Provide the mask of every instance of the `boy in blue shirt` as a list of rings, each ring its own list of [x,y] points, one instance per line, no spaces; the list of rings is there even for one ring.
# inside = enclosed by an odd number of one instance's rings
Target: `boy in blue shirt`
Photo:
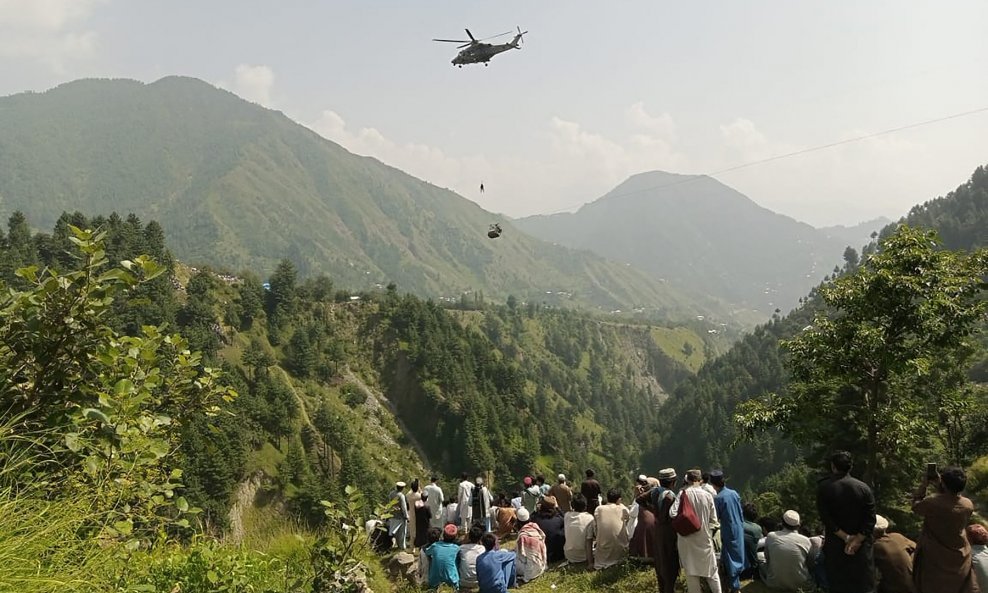
[[[480,540],[486,551],[477,558],[476,565],[476,570],[480,593],[507,593],[509,587],[516,587],[515,553],[509,551],[495,550],[497,539],[493,533],[486,533]]]
[[[455,590],[459,590],[459,576],[457,566],[457,554],[460,548],[455,542],[457,535],[457,526],[448,523],[443,529],[443,539],[430,545],[424,552],[430,561],[429,572],[429,589],[437,589],[442,582],[451,585]]]

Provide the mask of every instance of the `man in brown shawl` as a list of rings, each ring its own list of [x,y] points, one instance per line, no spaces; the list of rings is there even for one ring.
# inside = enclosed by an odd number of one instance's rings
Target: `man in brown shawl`
[[[965,532],[974,508],[972,501],[960,495],[966,485],[966,475],[962,469],[955,467],[945,468],[937,477],[925,474],[913,497],[913,511],[924,518],[914,562],[914,579],[917,593],[977,593],[979,589],[972,568],[971,548]],[[936,484],[939,492],[927,498],[927,490],[932,479]]]

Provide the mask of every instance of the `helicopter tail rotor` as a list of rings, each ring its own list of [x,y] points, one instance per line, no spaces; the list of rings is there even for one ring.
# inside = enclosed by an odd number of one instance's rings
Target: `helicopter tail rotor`
[[[521,31],[520,26],[516,26],[517,33],[513,41],[513,45],[517,46],[523,43],[523,36],[529,32],[527,31]]]

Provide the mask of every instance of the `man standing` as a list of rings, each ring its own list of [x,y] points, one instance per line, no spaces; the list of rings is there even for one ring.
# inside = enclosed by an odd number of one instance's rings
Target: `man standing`
[[[443,492],[441,488],[437,483],[438,477],[432,475],[430,484],[425,487],[426,500],[430,513],[430,527],[437,527],[442,528],[445,524],[443,513],[445,501]]]
[[[710,483],[718,493],[714,500],[717,516],[720,522],[721,550],[721,562],[731,593],[740,593],[740,574],[744,568],[744,527],[743,513],[740,498],[737,492],[730,488],[726,487],[724,475],[721,470],[712,470],[710,474]]]
[[[539,500],[543,498],[549,493],[550,487],[546,482],[545,477],[540,474],[536,476],[535,481],[536,484],[539,488],[540,493]]]
[[[460,526],[465,530],[469,530],[472,522],[472,499],[474,484],[469,480],[469,476],[467,472],[461,473],[461,481],[458,487],[458,495],[457,499],[460,521]]]
[[[832,593],[870,593],[874,588],[874,569],[872,539],[876,518],[874,497],[870,487],[849,475],[852,464],[851,453],[839,450],[830,457],[831,476],[822,480],[817,492],[817,503],[820,516],[825,528],[823,551],[826,576]]]
[[[389,499],[393,501],[392,517],[389,519],[388,532],[394,539],[396,544],[401,550],[405,550],[407,546],[407,534],[409,511],[406,495],[403,491],[406,485],[402,480],[395,483],[395,488],[390,495]]]
[[[581,492],[587,501],[587,512],[594,514],[595,510],[600,503],[601,487],[600,483],[595,478],[595,472],[591,469],[587,469],[585,473],[586,478],[581,485]]]
[[[571,503],[573,496],[571,488],[566,483],[566,476],[560,472],[557,477],[557,483],[550,488],[548,495],[553,496],[556,500],[560,511],[565,514],[571,510]]]
[[[809,539],[798,532],[801,517],[795,510],[787,510],[783,516],[783,530],[771,532],[766,538],[765,547],[765,563],[762,569],[763,580],[768,587],[785,591],[816,590],[809,570],[811,543]]]
[[[677,534],[671,524],[670,510],[676,499],[674,488],[677,477],[675,468],[664,468],[658,474],[659,486],[651,491],[652,505],[656,510],[655,551],[655,568],[658,584],[658,593],[674,593],[680,569],[680,563],[677,545]]]
[[[530,476],[526,476],[523,481],[524,489],[522,493],[522,505],[530,514],[535,512],[539,501],[541,497],[541,491],[539,487]]]
[[[717,520],[713,497],[702,487],[700,470],[692,469],[687,472],[685,489],[681,490],[669,513],[671,518],[678,516],[684,505],[684,499],[688,499],[700,523],[700,529],[689,535],[678,535],[678,549],[682,565],[686,574],[689,593],[701,593],[702,587],[701,582],[705,580],[710,590],[716,593],[722,591],[712,536],[712,529]]]
[[[490,512],[492,497],[489,491],[485,485],[482,477],[478,476],[475,480],[475,484],[472,493],[471,505],[472,507],[472,516],[476,522],[482,524],[485,532],[492,531]]]

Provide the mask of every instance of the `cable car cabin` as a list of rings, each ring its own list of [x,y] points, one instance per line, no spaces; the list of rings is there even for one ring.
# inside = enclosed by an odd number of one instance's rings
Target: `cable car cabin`
[[[487,236],[492,239],[499,238],[502,232],[501,227],[497,224],[492,224],[489,229]]]

